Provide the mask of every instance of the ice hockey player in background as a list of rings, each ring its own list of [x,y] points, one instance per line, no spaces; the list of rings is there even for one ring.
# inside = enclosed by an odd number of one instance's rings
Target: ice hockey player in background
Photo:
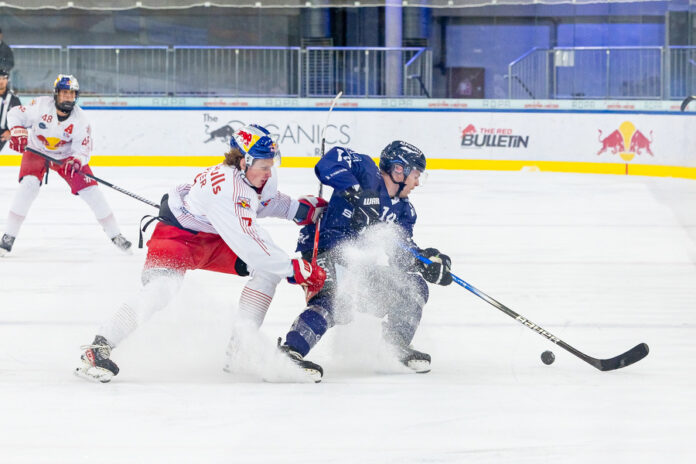
[[[200,269],[242,276],[252,275],[241,294],[236,324],[259,328],[262,323],[279,282],[285,278],[291,283],[306,286],[310,292],[320,291],[326,277],[323,269],[302,259],[292,259],[272,241],[271,236],[257,223],[260,217],[277,217],[292,220],[301,226],[313,223],[326,205],[324,200],[314,197],[301,197],[295,200],[277,190],[278,181],[273,161],[281,157],[267,130],[261,126],[251,125],[238,129],[230,141],[231,148],[225,155],[225,161],[198,174],[192,184],[183,184],[172,189],[162,199],[157,225],[147,245],[148,251],[142,275],[143,288],[137,294],[120,305],[114,316],[100,328],[92,344],[83,347],[82,364],[76,371],[76,375],[107,383],[120,370],[110,358],[111,350],[118,345],[143,322],[170,302],[181,285],[186,271]],[[290,359],[303,368],[303,363]]]
[[[317,263],[325,269],[327,276],[324,288],[309,300],[306,308],[294,322],[281,349],[292,353],[299,359],[303,359],[332,325],[349,323],[352,316],[341,307],[341,287],[349,286],[347,297],[352,300],[356,309],[385,319],[382,325],[383,337],[399,360],[416,372],[424,373],[430,370],[431,355],[413,349],[410,345],[419,325],[423,309],[429,294],[426,281],[446,286],[452,282],[449,257],[432,248],[418,249],[412,239],[417,214],[408,198],[409,193],[419,185],[419,179],[426,166],[425,156],[417,147],[402,141],[394,141],[382,150],[378,168],[369,156],[356,153],[347,148],[335,147],[323,156],[314,168],[319,181],[335,189],[321,221]],[[358,269],[352,267],[343,245],[360,240],[358,235],[366,236],[377,229],[373,225],[380,222],[392,223],[399,241],[432,260],[433,264],[425,266],[397,244],[392,244],[388,262],[383,265],[371,263]],[[307,260],[312,255],[315,225],[307,225],[301,232],[297,248]],[[359,254],[364,254],[368,251],[361,242]]]
[[[88,164],[92,149],[91,127],[86,115],[76,103],[79,95],[79,82],[71,75],[59,74],[54,84],[54,95],[34,99],[29,105],[13,107],[6,118],[10,129],[10,148],[22,154],[19,178],[19,187],[11,203],[4,234],[0,240],[0,256],[9,253],[32,204],[38,195],[43,178],[49,168],[55,171],[68,183],[72,192],[86,202],[109,238],[121,251],[130,252],[131,244],[122,234],[110,207],[94,180],[84,177],[80,173],[93,174]],[[35,154],[25,150],[26,146],[63,162],[62,166],[56,165]]]

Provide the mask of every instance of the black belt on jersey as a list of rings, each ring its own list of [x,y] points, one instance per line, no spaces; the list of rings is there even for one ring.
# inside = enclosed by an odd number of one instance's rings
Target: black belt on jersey
[[[194,234],[198,234],[198,231],[185,228],[178,221],[168,205],[168,194],[164,194],[161,200],[160,205],[159,213],[157,216],[147,215],[143,216],[140,221],[139,248],[143,248],[143,234],[153,221],[159,221],[169,225]],[[143,227],[143,221],[148,218],[151,218],[147,221]]]

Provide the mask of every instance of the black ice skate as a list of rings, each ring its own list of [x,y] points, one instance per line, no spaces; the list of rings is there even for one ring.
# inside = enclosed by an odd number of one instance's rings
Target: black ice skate
[[[107,383],[119,372],[119,368],[113,361],[109,359],[111,348],[107,341],[104,337],[97,335],[91,345],[82,346],[81,349],[87,350],[80,356],[83,364],[74,371],[76,376],[103,383]]]
[[[7,234],[3,234],[2,238],[0,240],[0,256],[4,256],[5,255],[11,251],[15,240],[15,237],[11,236]]]
[[[323,376],[323,370],[320,365],[304,359],[302,355],[291,348],[287,345],[280,345],[280,337],[278,340],[278,347],[280,351],[288,357],[291,361],[304,370],[305,373],[316,383],[320,383]]]
[[[111,240],[114,245],[122,251],[128,254],[132,254],[132,243],[125,238],[122,234],[119,234],[114,237]]]
[[[399,361],[407,367],[418,373],[426,373],[430,372],[431,357],[429,354],[418,351],[409,346],[407,347],[397,347],[396,350]]]

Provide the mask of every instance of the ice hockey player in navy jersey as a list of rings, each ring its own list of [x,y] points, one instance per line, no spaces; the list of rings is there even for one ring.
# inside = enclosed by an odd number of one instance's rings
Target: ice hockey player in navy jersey
[[[419,325],[423,308],[429,297],[427,282],[447,286],[453,281],[450,273],[451,259],[434,248],[419,249],[412,237],[417,215],[407,196],[420,184],[420,177],[426,167],[426,157],[417,147],[402,141],[394,141],[385,147],[381,154],[378,167],[370,157],[343,147],[335,147],[325,154],[316,165],[315,172],[321,182],[333,188],[333,193],[321,219],[317,262],[327,273],[325,284],[319,293],[308,296],[308,305],[294,322],[281,348],[302,360],[333,325],[349,323],[352,317],[341,309],[341,286],[350,285],[348,297],[360,302],[358,309],[384,319],[383,325],[383,337],[400,361],[406,366],[419,373],[429,372],[431,356],[410,347]],[[352,243],[374,231],[383,223],[393,224],[402,246],[392,247],[388,263],[370,265],[357,272],[351,268],[342,249],[344,244]],[[307,261],[311,258],[314,245],[315,224],[309,224],[301,230],[297,249]],[[434,263],[426,266],[412,256],[403,246],[413,248]],[[354,285],[356,274],[360,274],[358,285]],[[353,277],[352,284],[343,284]]]

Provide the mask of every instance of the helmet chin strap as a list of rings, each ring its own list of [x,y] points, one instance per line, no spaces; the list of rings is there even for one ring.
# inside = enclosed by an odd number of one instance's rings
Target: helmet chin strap
[[[240,174],[244,182],[248,185],[253,188],[256,188],[249,180],[246,176],[246,173],[248,169],[248,166],[247,166],[243,169],[245,170],[240,170]]]
[[[398,185],[399,187],[394,197],[398,197],[405,187],[405,184],[406,176],[404,176],[404,180],[403,182],[399,182],[394,179],[392,174],[393,170],[394,169],[390,170],[389,175],[390,178],[393,183]]]
[[[259,194],[265,185],[265,181],[264,183],[261,187],[257,187],[251,183],[247,177],[246,178],[246,173],[249,167],[250,166],[246,165],[244,171],[240,170],[240,174],[244,182],[252,188]]]

